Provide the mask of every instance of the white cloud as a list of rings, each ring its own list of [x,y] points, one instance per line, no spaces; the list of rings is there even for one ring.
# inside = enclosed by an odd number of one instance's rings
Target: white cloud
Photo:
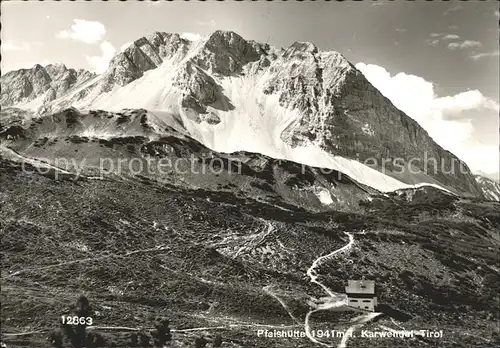
[[[105,26],[101,23],[96,21],[90,21],[79,19],[73,19],[74,24],[71,27],[71,31],[64,30],[56,34],[56,37],[63,39],[71,39],[87,43],[95,43],[100,41],[103,37],[106,32]]]
[[[443,36],[442,40],[451,40],[458,39],[461,37],[455,34],[448,34],[444,36]]]
[[[133,42],[127,42],[120,47],[120,52],[126,51],[124,50],[126,49],[131,45],[132,45]]]
[[[471,91],[462,92],[453,96],[449,96],[438,98],[434,100],[434,107],[442,111],[446,112],[457,113],[461,112],[465,110],[478,109],[484,109],[493,111],[498,112],[500,111],[498,103],[493,100],[486,97],[480,92],[477,90],[469,90]]]
[[[465,40],[465,41],[461,43],[460,48],[469,48],[478,47],[482,47],[482,43],[478,41],[472,40]]]
[[[495,51],[482,53],[475,54],[470,56],[470,58],[476,61],[481,59],[484,58],[493,57],[497,57],[500,55],[500,51],[498,50]]]
[[[454,117],[465,111],[478,109],[486,112],[499,111],[498,103],[486,97],[476,90],[463,92],[451,96],[437,97],[434,90],[434,84],[420,77],[401,72],[392,76],[385,68],[375,65],[359,63],[355,65],[375,87],[384,95],[391,100],[394,105],[419,123],[430,135],[435,141],[446,149],[454,153],[472,166],[483,164],[483,168],[492,161],[491,152],[483,153],[470,144],[473,127],[470,119],[459,117]]]
[[[426,39],[426,43],[433,46],[437,46],[441,42],[449,40],[455,40],[460,39],[460,36],[455,34],[430,33],[430,36],[436,39]],[[473,48],[482,47],[482,43],[480,41],[472,40],[466,40],[462,42],[451,42],[447,44],[447,47],[452,50],[461,49]]]
[[[482,43],[478,41],[472,40],[466,40],[461,43],[449,43],[448,46],[449,49],[464,49],[469,48],[482,47]]]
[[[180,37],[190,41],[197,41],[201,39],[203,37],[200,34],[194,33],[185,32],[180,35]]]
[[[1,50],[4,51],[26,51],[30,49],[31,45],[24,41],[18,42],[11,40],[3,40],[1,46]]]
[[[437,39],[433,39],[435,40],[426,40],[426,44],[427,43],[432,46],[438,46],[438,45],[440,41]]]
[[[104,72],[108,67],[111,60],[114,56],[116,52],[115,47],[111,43],[107,41],[103,41],[100,45],[101,52],[101,56],[86,56],[86,60],[96,73],[100,74]]]

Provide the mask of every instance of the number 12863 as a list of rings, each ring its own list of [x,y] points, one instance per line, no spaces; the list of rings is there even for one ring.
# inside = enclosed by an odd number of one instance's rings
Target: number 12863
[[[92,325],[93,321],[94,320],[90,317],[67,316],[66,316],[61,316],[61,318],[62,324],[75,325]]]

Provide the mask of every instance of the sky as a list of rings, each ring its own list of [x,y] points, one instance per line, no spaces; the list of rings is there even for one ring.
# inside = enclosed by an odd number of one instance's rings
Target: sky
[[[218,29],[235,31],[243,37],[277,46],[286,47],[297,41],[313,42],[320,50],[340,52],[360,70],[387,97],[399,108],[420,123],[439,144],[467,162],[475,172],[494,173],[499,171],[499,2],[493,1],[446,1],[315,2],[197,2],[140,2],[136,1],[116,2],[22,2],[14,1],[1,3],[2,73],[39,64],[62,63],[69,67],[86,69],[100,73],[105,71],[111,58],[134,40],[158,31],[183,33],[190,38],[207,35]]]

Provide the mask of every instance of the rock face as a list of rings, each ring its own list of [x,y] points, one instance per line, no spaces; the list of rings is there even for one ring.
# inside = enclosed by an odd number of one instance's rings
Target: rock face
[[[40,104],[47,103],[57,98],[62,96],[75,87],[95,76],[94,74],[82,69],[79,70],[69,69],[63,64],[51,64],[45,67],[38,64],[30,69],[23,69],[9,72],[0,78],[1,87],[1,92],[0,101],[2,106],[9,105],[13,105],[26,104],[36,99],[40,98]]]
[[[233,32],[216,31],[204,42],[202,50],[191,61],[205,70],[209,70],[218,74],[227,75],[238,74],[242,72],[244,66],[251,62],[258,61],[262,55],[265,55],[269,47],[252,41],[247,41],[237,34]]]
[[[353,159],[357,159],[405,182],[416,183],[409,177],[430,176],[445,185],[455,187],[462,192],[470,192],[475,195],[481,194],[467,165],[451,153],[438,146],[424,129],[415,121],[398,109],[372,85],[368,81],[362,73],[337,52],[319,52],[315,46],[309,43],[296,43],[291,46],[271,65],[270,70],[276,72],[269,81],[264,93],[278,93],[282,105],[299,110],[302,116],[298,121],[290,125],[282,134],[282,139],[293,146],[310,143],[316,144],[329,152]],[[448,176],[445,172],[454,173]]]
[[[277,149],[311,146],[329,154],[357,160],[406,184],[430,183],[445,187],[456,193],[483,197],[483,192],[468,167],[455,156],[438,145],[419,124],[399,110],[373,86],[353,65],[338,52],[320,52],[312,43],[296,42],[286,49],[277,48],[245,39],[233,32],[217,31],[201,41],[189,41],[176,34],[157,32],[148,37],[141,38],[113,58],[106,72],[85,84],[80,83],[94,77],[87,72],[83,73],[64,68],[36,66],[32,69],[13,72],[2,77],[2,105],[11,105],[17,107],[42,95],[45,99],[37,113],[46,114],[73,106],[86,108],[117,109],[125,107],[164,110],[181,119],[192,136],[202,142],[223,137],[225,141],[241,137],[243,133],[255,134],[240,142],[235,150],[266,152],[252,147],[256,143],[284,144]],[[202,132],[212,132],[204,137]]]
[[[172,57],[177,54],[187,51],[188,41],[183,39],[177,34],[170,34],[161,32],[157,32],[147,38],[144,37],[137,40],[127,48],[112,59],[109,67],[104,74],[104,78],[108,84],[104,87],[111,87],[114,84],[123,86],[141,77],[146,71],[157,68],[164,60]],[[108,88],[103,88],[106,92]]]

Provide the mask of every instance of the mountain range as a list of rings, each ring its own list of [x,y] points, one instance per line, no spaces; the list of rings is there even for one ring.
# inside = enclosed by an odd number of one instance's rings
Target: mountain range
[[[320,52],[312,43],[296,42],[284,49],[244,39],[233,32],[217,31],[195,42],[178,35],[158,32],[136,41],[113,58],[106,72],[98,75],[57,64],[9,72],[1,77],[0,146],[0,196],[2,347],[120,347],[159,346],[157,321],[171,326],[169,347],[281,348],[308,347],[494,347],[499,340],[499,301],[500,273],[498,268],[500,189],[498,182],[474,174],[456,156],[440,147],[419,124],[396,108],[339,52]],[[350,279],[370,279],[376,282],[378,305],[374,313],[348,305],[345,288]],[[92,321],[77,341],[60,322],[61,316],[74,316],[74,303],[83,293],[89,301]],[[359,330],[386,333],[415,330],[414,337],[363,338]],[[424,170],[433,158],[446,163],[435,171]],[[299,333],[297,337],[261,335],[285,330]],[[440,338],[426,336],[423,331],[444,331]],[[355,332],[340,338],[332,332]],[[413,166],[400,171],[399,161]]]
[[[245,39],[233,32],[217,31],[199,41],[190,41],[177,34],[158,32],[135,41],[111,60],[109,67],[102,75],[96,75],[86,71],[69,69],[62,65],[41,66],[10,72],[1,77],[1,97],[4,119],[15,110],[26,118],[44,116],[72,107],[82,110],[97,110],[118,111],[125,108],[145,109],[163,123],[180,128],[188,135],[217,152],[249,151],[319,167],[337,170],[380,191],[387,191],[424,184],[437,186],[460,195],[491,198],[500,193],[500,186],[495,184],[486,186],[477,180],[465,163],[438,145],[418,123],[399,110],[370,83],[358,70],[338,52],[321,52],[312,43],[296,42],[286,48],[279,48]],[[437,169],[431,166],[433,160],[438,160]]]

